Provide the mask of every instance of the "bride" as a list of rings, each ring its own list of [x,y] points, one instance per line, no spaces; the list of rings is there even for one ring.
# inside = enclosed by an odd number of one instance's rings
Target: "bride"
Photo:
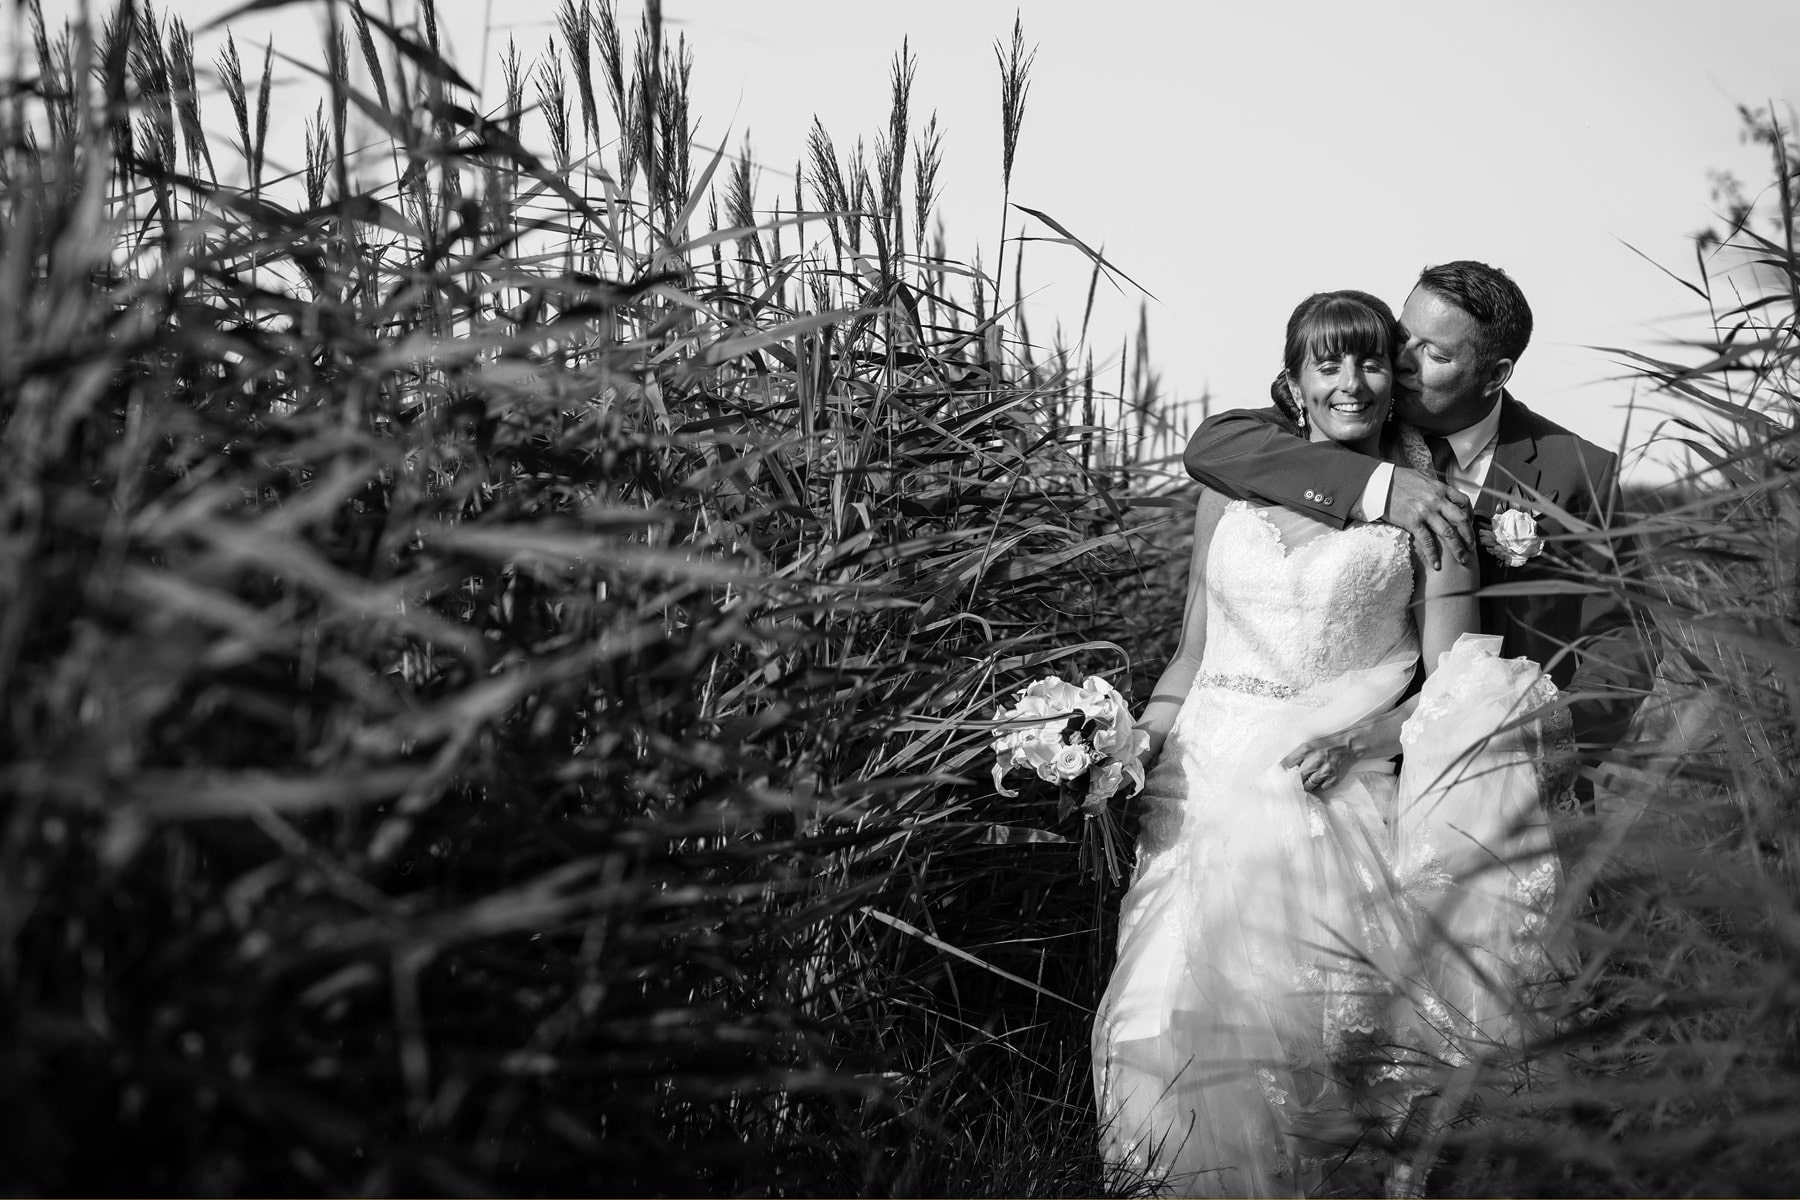
[[[1117,963],[1092,1031],[1095,1084],[1106,1158],[1179,1195],[1307,1194],[1371,1125],[1393,1125],[1430,1064],[1463,1063],[1518,1037],[1517,984],[1548,967],[1529,953],[1554,883],[1555,859],[1537,801],[1529,711],[1555,694],[1529,661],[1497,659],[1497,638],[1478,639],[1473,568],[1449,562],[1439,571],[1417,562],[1406,532],[1378,522],[1335,530],[1306,516],[1204,493],[1198,506],[1184,631],[1143,717],[1153,756],[1134,880],[1121,906]],[[1309,296],[1291,315],[1277,396],[1312,441],[1330,439],[1370,454],[1424,452],[1416,434],[1388,422],[1399,327],[1387,305],[1362,291]],[[1428,677],[1420,694],[1405,697],[1421,656]],[[1397,781],[1391,761],[1406,743],[1406,778]]]

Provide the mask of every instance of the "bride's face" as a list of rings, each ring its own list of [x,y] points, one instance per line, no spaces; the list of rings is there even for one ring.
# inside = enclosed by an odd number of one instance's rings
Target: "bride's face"
[[[1392,402],[1393,368],[1387,356],[1345,353],[1321,355],[1305,362],[1298,376],[1289,376],[1289,384],[1305,407],[1312,441],[1330,440],[1373,452],[1376,448]]]

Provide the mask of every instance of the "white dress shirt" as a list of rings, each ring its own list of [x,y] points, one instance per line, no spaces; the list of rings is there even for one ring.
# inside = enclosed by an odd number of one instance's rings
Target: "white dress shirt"
[[[1501,406],[1498,399],[1487,414],[1474,424],[1446,436],[1455,459],[1455,465],[1449,473],[1449,480],[1475,504],[1479,503],[1482,487],[1489,473],[1497,440]],[[1382,461],[1370,476],[1353,515],[1370,520],[1379,519],[1387,515],[1394,464]]]
[[[1470,500],[1472,505],[1478,503],[1492,463],[1500,420],[1500,404],[1497,400],[1488,413],[1473,425],[1446,436],[1455,458],[1455,465],[1449,473],[1449,481],[1457,486]]]

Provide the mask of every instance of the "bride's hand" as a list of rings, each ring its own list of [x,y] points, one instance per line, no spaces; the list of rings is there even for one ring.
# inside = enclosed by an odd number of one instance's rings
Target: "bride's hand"
[[[1332,735],[1303,743],[1282,760],[1280,765],[1284,768],[1298,768],[1302,788],[1315,795],[1321,795],[1341,780],[1348,769],[1360,756],[1340,735]]]

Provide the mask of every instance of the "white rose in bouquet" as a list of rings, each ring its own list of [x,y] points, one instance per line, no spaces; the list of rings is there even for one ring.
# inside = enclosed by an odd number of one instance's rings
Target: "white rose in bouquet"
[[[1070,743],[1057,748],[1053,765],[1056,781],[1066,783],[1074,782],[1087,772],[1095,760],[1085,747],[1077,743]]]

